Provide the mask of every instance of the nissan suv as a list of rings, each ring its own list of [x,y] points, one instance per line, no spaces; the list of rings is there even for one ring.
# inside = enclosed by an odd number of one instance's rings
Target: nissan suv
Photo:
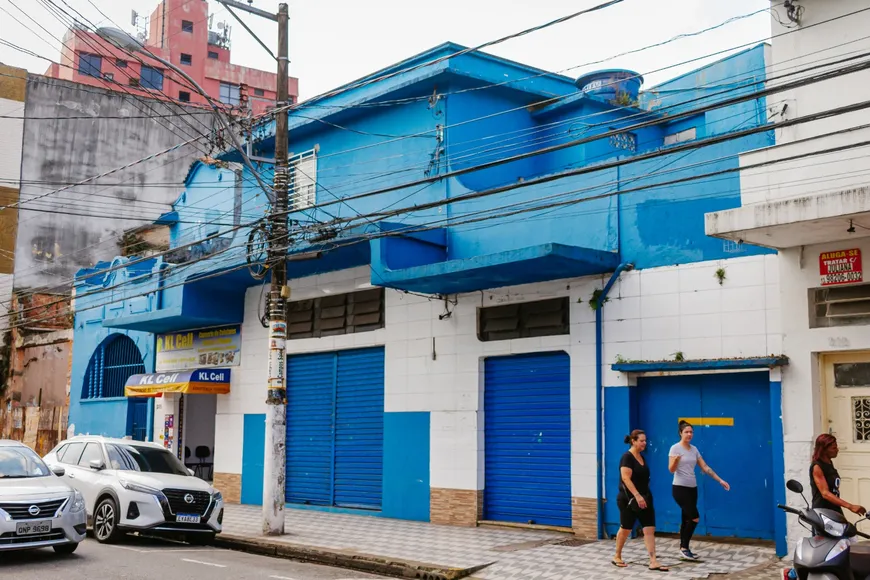
[[[224,502],[221,493],[202,480],[196,477],[168,450],[158,444],[93,436],[77,436],[63,442],[44,457],[49,466],[64,467],[67,481],[83,495],[89,521],[96,539],[102,543],[113,543],[126,533],[133,532],[150,535],[180,536],[189,542],[197,544],[210,544],[222,528]]]
[[[35,452],[21,443],[14,441],[0,440],[0,552],[18,550],[51,547],[59,554],[72,554],[85,537],[86,529],[86,516],[83,496],[62,479],[65,470],[59,467],[52,471]]]

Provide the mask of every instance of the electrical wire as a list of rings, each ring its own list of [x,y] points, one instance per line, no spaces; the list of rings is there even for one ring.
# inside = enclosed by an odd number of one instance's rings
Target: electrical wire
[[[807,153],[784,159],[772,160],[763,162],[749,166],[729,168],[707,174],[690,176],[674,181],[687,182],[712,176],[716,176],[793,160],[810,156],[841,152],[848,149],[870,146],[870,141],[865,141],[860,143],[852,144],[820,151]],[[246,268],[247,264],[237,266],[231,266],[196,277],[194,281],[184,280],[178,283],[159,286],[164,290],[225,275]],[[409,229],[398,232],[382,232],[368,237],[369,240],[424,231],[429,228],[421,227],[415,229]],[[619,196],[630,192],[626,191],[619,191],[597,196],[570,201],[574,204],[592,201],[606,197]],[[105,306],[116,301],[111,299],[110,302],[84,305],[75,307],[77,313]],[[120,296],[124,300],[150,295],[158,289],[153,289],[137,294]],[[155,273],[148,273],[137,278],[118,284],[143,283],[145,278],[153,277]],[[668,184],[658,183],[634,188],[631,192],[660,187],[674,183],[670,181]],[[94,294],[105,292],[113,292],[117,288],[114,286],[83,295],[88,297]],[[359,243],[358,239],[345,244],[335,245],[330,251],[334,250],[347,245]],[[31,319],[27,320],[27,324],[56,317],[57,313],[50,316],[35,320]],[[32,309],[44,308],[65,302],[61,300],[54,303],[43,305]],[[106,271],[104,270],[99,273],[105,275]],[[81,300],[78,295],[76,301]],[[290,249],[289,246],[283,249]]]
[[[411,193],[407,196],[382,209],[387,209],[400,203],[415,195],[430,186],[428,185],[420,189]],[[738,113],[738,114],[726,117],[721,118],[720,121],[725,121],[732,117],[745,115],[745,113]],[[74,282],[74,278],[69,280],[69,284],[70,283]],[[590,161],[594,159],[593,157]]]
[[[864,147],[870,145],[870,140],[837,147],[815,151],[738,167],[734,167],[703,174],[696,174],[664,182],[660,182],[583,198],[559,203],[563,205],[583,203],[609,197],[625,195],[632,192],[655,188],[659,188],[720,175],[763,167],[779,163],[783,163],[814,156],[840,152],[859,147]],[[433,228],[432,227],[415,225],[404,229],[377,232],[363,237],[371,240],[389,236],[404,235]],[[842,130],[806,138],[795,143],[807,142],[853,131],[870,128],[870,124],[847,130]],[[851,106],[823,112],[820,116],[810,115],[800,118],[800,122],[810,122],[818,119],[841,114],[843,109],[851,109]],[[489,219],[493,217],[470,218],[459,223],[454,222],[453,226]],[[335,248],[350,244],[360,243],[360,238],[343,244],[335,244]],[[107,275],[107,270],[102,270],[92,275]],[[216,273],[222,275],[234,269],[230,268]],[[519,213],[531,211],[527,207],[514,213]],[[126,268],[133,264],[124,264],[117,266]],[[534,208],[543,209],[557,206],[549,203],[546,208]],[[864,107],[870,107],[870,102],[865,102]],[[782,121],[797,124],[796,119],[791,121]],[[289,245],[281,249],[286,250],[293,246]],[[504,217],[509,214],[503,213],[498,217]],[[101,288],[98,292],[107,291]],[[171,286],[163,286],[164,290]],[[197,261],[215,257],[206,258],[202,258]],[[678,168],[681,172],[685,168]],[[198,276],[197,280],[204,279]],[[248,267],[243,265],[238,268]],[[131,298],[125,295],[125,299]],[[180,284],[189,283],[185,281]]]

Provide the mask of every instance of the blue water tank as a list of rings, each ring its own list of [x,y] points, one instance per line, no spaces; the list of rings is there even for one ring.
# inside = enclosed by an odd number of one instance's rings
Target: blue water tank
[[[582,92],[606,101],[614,101],[623,93],[627,95],[629,101],[637,101],[643,78],[639,73],[624,69],[607,69],[586,74],[576,79],[575,84]]]

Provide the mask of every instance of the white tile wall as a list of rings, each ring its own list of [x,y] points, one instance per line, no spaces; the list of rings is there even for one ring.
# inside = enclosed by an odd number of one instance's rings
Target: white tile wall
[[[572,494],[583,497],[595,497],[595,438],[595,316],[588,302],[594,290],[602,287],[608,277],[588,277],[459,295],[456,305],[386,289],[386,328],[375,332],[320,339],[288,341],[289,352],[309,352],[385,344],[385,412],[429,411],[431,419],[430,481],[433,487],[474,490],[483,488],[483,446],[482,363],[485,357],[562,349],[571,355],[572,463]],[[614,286],[603,312],[604,386],[625,385],[628,378],[609,369],[618,356],[630,360],[657,360],[671,358],[680,350],[687,359],[778,354],[782,344],[776,322],[779,308],[778,276],[768,270],[777,264],[762,256],[717,262],[626,272]],[[241,465],[241,414],[264,412],[266,331],[255,318],[260,288],[251,288],[247,295],[242,364],[233,376],[232,394],[220,399],[216,459],[218,471],[238,472]],[[522,302],[568,295],[571,302],[570,335],[482,343],[477,338],[477,308],[513,302]],[[293,300],[361,289],[368,281],[368,268],[360,268],[292,282]],[[726,269],[726,280],[720,285],[714,274],[720,266]],[[437,318],[447,310],[452,314],[443,320]]]

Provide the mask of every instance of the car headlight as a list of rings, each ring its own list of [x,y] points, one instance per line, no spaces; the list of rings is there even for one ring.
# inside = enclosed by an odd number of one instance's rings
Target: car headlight
[[[121,479],[119,482],[121,486],[130,491],[139,492],[159,496],[163,495],[162,491],[151,487]]]
[[[832,560],[844,552],[848,549],[850,545],[849,541],[845,539],[840,539],[829,552],[824,560],[827,562]]]
[[[80,492],[77,490],[75,491],[70,511],[72,513],[77,513],[83,511],[85,508],[85,502],[84,498]]]
[[[215,503],[224,501],[223,500],[222,494],[221,492],[216,490],[213,495],[213,499]]]
[[[825,516],[821,514],[821,518],[824,525],[824,530],[826,533],[835,537],[842,537],[845,533],[847,525],[843,523],[836,522]]]

